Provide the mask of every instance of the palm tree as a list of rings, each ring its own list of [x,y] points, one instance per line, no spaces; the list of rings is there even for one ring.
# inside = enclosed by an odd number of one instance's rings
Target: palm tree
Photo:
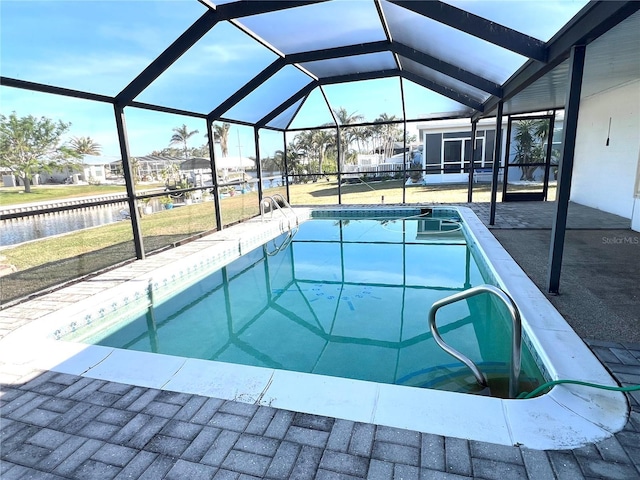
[[[295,139],[287,145],[287,152],[286,157],[287,168],[286,175],[297,175],[302,173],[301,157],[299,151],[300,146],[297,140]],[[276,152],[276,157],[280,163],[282,172],[285,172],[284,152],[281,149]],[[297,182],[295,178],[293,182]]]
[[[71,150],[79,155],[99,155],[101,152],[101,145],[95,142],[94,140],[87,136],[88,137],[73,137],[70,141]]]
[[[313,145],[317,148],[318,152],[318,172],[321,176],[323,173],[323,164],[327,150],[335,144],[335,136],[333,133],[326,130],[316,130],[313,134]]]
[[[363,120],[364,116],[356,113],[356,112],[349,114],[343,106],[333,111],[337,120],[340,125],[349,125]],[[347,155],[347,151],[351,143],[355,137],[353,135],[353,131],[346,135],[341,130],[339,167],[342,171]]]
[[[187,142],[189,138],[200,132],[197,130],[189,131],[187,126],[184,123],[181,127],[177,127],[172,129],[174,133],[170,141],[170,145],[177,144],[182,144],[184,156],[185,159],[188,158],[188,146]]]
[[[333,110],[334,113],[340,125],[346,125],[356,123],[363,120],[365,116],[360,115],[356,112],[349,114],[344,107],[342,107]]]
[[[515,150],[514,163],[521,165],[522,174],[520,180],[529,181],[534,180],[534,172],[540,167],[537,165],[526,165],[529,164],[544,163],[546,154],[544,144],[548,135],[549,125],[548,120],[530,119],[532,120],[519,120],[516,126],[514,138],[515,142]]]
[[[370,149],[369,148],[369,143],[373,136],[373,130],[369,127],[353,127],[353,136],[356,142],[357,148],[358,153],[368,153]]]
[[[223,158],[228,156],[228,136],[230,128],[230,123],[225,122],[221,124],[217,123],[213,125],[214,140],[220,143],[221,150]]]
[[[385,159],[390,157],[393,155],[394,143],[402,139],[402,132],[395,123],[388,123],[398,119],[395,115],[389,116],[386,112],[377,117],[375,121],[380,123],[380,124],[376,130],[380,137],[381,144],[380,146]]]
[[[305,160],[306,165],[308,165],[314,160],[316,155],[313,138],[313,131],[304,131],[297,134],[290,145],[290,151],[295,153],[296,165],[296,169],[300,171],[302,170],[301,166],[303,157]]]

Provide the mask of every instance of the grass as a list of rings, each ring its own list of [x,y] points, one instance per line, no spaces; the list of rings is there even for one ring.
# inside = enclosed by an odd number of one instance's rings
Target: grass
[[[59,261],[67,258],[79,256],[117,244],[132,242],[133,236],[130,221],[119,222],[42,239],[2,250],[1,254],[20,271],[48,263]],[[174,208],[141,217],[140,224],[146,251],[149,252],[194,235],[216,229],[214,202],[204,202]],[[229,224],[259,214],[257,192],[247,194],[223,198],[221,202],[222,214],[224,224]]]
[[[31,193],[24,193],[24,187],[0,187],[0,206],[15,205],[25,203],[53,201],[74,198],[127,192],[124,185],[40,185],[36,186],[31,186]],[[163,183],[156,183],[158,184],[138,185],[138,192],[145,189],[164,187]]]
[[[343,204],[360,204],[403,203],[403,195],[402,188],[404,184],[404,180],[389,180],[385,181],[348,184],[343,184],[340,189]],[[409,204],[416,203],[466,203],[468,199],[467,184],[424,185],[407,186],[405,202]],[[338,187],[336,182],[328,182],[324,179],[317,182],[290,186],[291,204],[305,205],[338,204]],[[490,202],[490,184],[486,183],[474,184],[473,197],[473,202]],[[509,185],[509,191],[530,191],[530,187]],[[548,196],[551,199],[555,198],[555,186],[550,186]],[[499,185],[497,198],[500,202],[502,185]]]

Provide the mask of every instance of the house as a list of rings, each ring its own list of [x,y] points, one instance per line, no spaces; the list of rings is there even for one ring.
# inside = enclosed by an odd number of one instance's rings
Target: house
[[[422,166],[425,171],[423,183],[428,184],[469,183],[469,165],[472,153],[471,142],[471,122],[467,119],[450,119],[437,121],[421,122],[417,126],[425,154],[422,161]],[[509,183],[517,183],[522,181],[543,182],[545,177],[545,166],[530,167],[525,178],[524,169],[520,167],[517,155],[518,121],[529,119],[535,120],[550,115],[545,112],[541,114],[521,115],[511,117],[505,116],[502,123],[502,152],[506,152],[500,160],[501,169],[498,175],[499,180],[502,181],[505,163],[509,165],[508,176]],[[473,183],[491,182],[495,139],[495,118],[479,120],[476,127]],[[564,112],[560,110],[554,113],[552,154],[549,160],[551,165],[557,165],[557,154],[560,149]],[[555,168],[551,167],[549,173],[551,180],[555,180]],[[542,146],[546,147],[547,141],[543,139]],[[509,128],[509,121],[513,121],[511,130]]]

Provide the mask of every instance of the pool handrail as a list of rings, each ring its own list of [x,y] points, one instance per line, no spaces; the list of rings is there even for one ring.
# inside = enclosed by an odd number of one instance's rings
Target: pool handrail
[[[433,303],[428,313],[429,328],[436,342],[443,350],[462,362],[472,371],[477,382],[484,387],[488,387],[488,380],[473,361],[446,343],[439,334],[436,324],[436,313],[439,308],[483,293],[489,293],[500,299],[508,309],[512,320],[512,346],[509,383],[509,398],[515,398],[518,394],[518,386],[521,367],[522,329],[520,313],[513,299],[500,288],[487,284],[482,284],[446,297]]]
[[[285,208],[292,213],[295,221],[295,226],[299,226],[299,220],[297,215],[291,206],[287,201],[281,194],[277,193],[271,196],[265,196],[260,203],[261,220],[264,221],[265,211],[265,205],[270,205],[271,218],[273,218],[273,207],[275,204],[276,209],[281,212],[282,216],[287,219],[289,230],[293,228],[291,224],[291,220],[290,218],[281,207],[279,201],[280,201]]]
[[[276,246],[275,250],[271,252],[267,250],[267,245],[266,243],[262,246],[267,256],[275,256],[288,246],[292,242],[294,237],[298,230],[297,226],[287,232],[286,237],[280,246]],[[273,239],[274,245],[276,245],[275,242],[276,239]]]

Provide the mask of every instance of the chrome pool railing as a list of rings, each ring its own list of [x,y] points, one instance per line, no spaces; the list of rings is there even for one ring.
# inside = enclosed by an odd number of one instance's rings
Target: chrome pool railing
[[[518,385],[521,366],[521,353],[522,333],[520,313],[513,299],[501,289],[492,285],[484,284],[466,290],[434,302],[429,311],[428,319],[430,330],[436,342],[443,350],[462,362],[472,371],[477,382],[484,387],[488,387],[488,380],[473,361],[446,343],[439,334],[436,324],[436,311],[442,307],[483,293],[488,293],[500,299],[506,306],[512,319],[512,346],[509,383],[509,398],[515,398],[518,394]]]
[[[298,227],[294,227],[293,229],[289,230],[286,234],[285,238],[281,244],[279,245],[276,244],[276,239],[273,239],[273,243],[275,247],[273,251],[269,251],[268,244],[263,244],[263,250],[267,256],[274,256],[284,249],[289,246],[298,230]]]
[[[260,210],[262,222],[265,218],[265,207],[270,207],[271,218],[273,218],[274,206],[276,211],[277,209],[287,221],[289,230],[290,230],[299,225],[299,220],[297,215],[291,206],[281,194],[277,193],[273,195],[264,197],[260,203]],[[291,217],[287,215],[280,205],[285,207],[287,212],[291,212],[295,223],[292,227],[291,221]]]
[[[265,218],[265,207],[270,207],[271,218],[273,218],[274,209],[280,212],[282,216],[281,223],[286,219],[288,227],[286,237],[283,242],[272,251],[267,250],[267,244],[264,245],[264,250],[267,255],[274,256],[289,245],[297,232],[299,225],[299,220],[297,215],[285,198],[281,194],[277,193],[273,195],[264,197],[260,203],[261,218],[263,222]],[[291,212],[294,222],[293,226],[291,216],[287,215],[280,205],[285,207],[287,212]],[[283,228],[283,223],[280,224]]]

